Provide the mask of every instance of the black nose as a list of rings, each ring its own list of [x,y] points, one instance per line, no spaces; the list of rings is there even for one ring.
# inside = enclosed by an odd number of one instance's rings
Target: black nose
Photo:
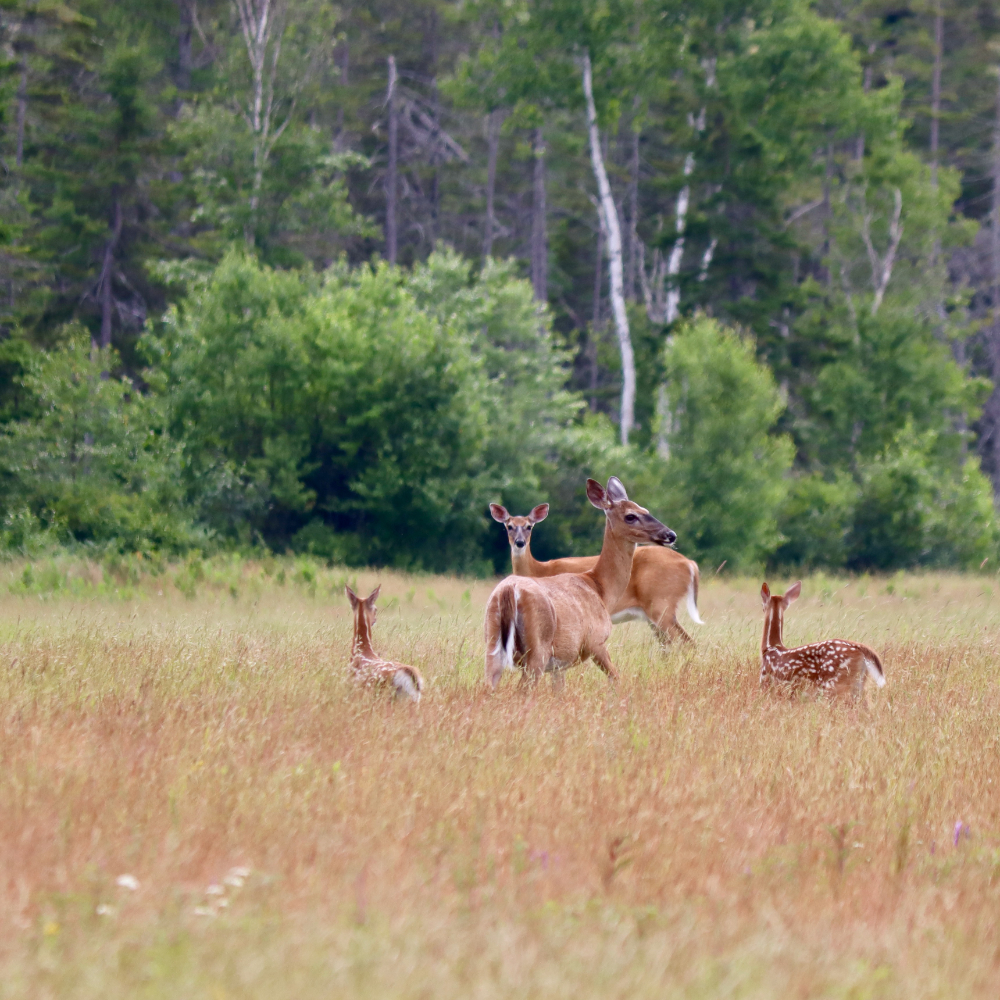
[[[666,528],[663,535],[663,543],[661,544],[670,545],[676,541],[677,535],[673,530]]]
[[[522,540],[517,540],[515,543],[516,547],[521,548],[525,547],[525,542]]]

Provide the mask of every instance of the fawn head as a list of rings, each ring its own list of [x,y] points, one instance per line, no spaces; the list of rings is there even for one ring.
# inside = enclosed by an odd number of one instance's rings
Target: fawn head
[[[772,595],[767,583],[763,583],[761,590],[762,604],[765,618],[764,635],[764,646],[781,644],[784,610],[801,595],[801,580],[790,586],[784,595]]]
[[[377,619],[377,611],[375,603],[380,591],[380,584],[366,599],[361,599],[353,592],[349,586],[345,585],[345,591],[354,612],[355,630],[366,625],[370,629]]]
[[[592,505],[605,512],[609,528],[614,535],[622,540],[635,543],[650,542],[664,546],[673,544],[676,540],[676,533],[661,523],[644,508],[629,500],[623,484],[616,476],[609,479],[606,490],[598,481],[587,479],[587,495]]]
[[[493,518],[504,525],[513,552],[519,553],[524,551],[530,540],[531,531],[534,525],[546,518],[549,510],[549,505],[545,503],[538,505],[526,516],[511,516],[501,504],[490,503],[490,511]]]

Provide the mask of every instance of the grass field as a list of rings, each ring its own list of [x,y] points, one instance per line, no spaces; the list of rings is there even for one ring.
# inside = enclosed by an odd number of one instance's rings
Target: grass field
[[[855,706],[761,694],[757,685],[760,627],[759,580],[707,580],[702,590],[697,651],[660,656],[645,626],[616,627],[610,652],[623,677],[615,689],[592,664],[571,671],[561,694],[545,684],[526,696],[508,676],[493,697],[482,690],[482,620],[489,583],[385,574],[375,639],[381,653],[417,664],[428,684],[418,709],[350,688],[344,672],[352,628],[342,583],[349,578],[365,595],[377,577],[291,563],[196,562],[151,573],[131,560],[108,569],[67,561],[0,568],[0,878],[0,998],[566,997],[573,998],[997,997],[1000,993],[1000,694],[997,682],[1000,611],[997,579],[938,575],[846,580],[812,577],[785,620],[788,644],[837,635],[870,643],[882,656],[888,683]]]

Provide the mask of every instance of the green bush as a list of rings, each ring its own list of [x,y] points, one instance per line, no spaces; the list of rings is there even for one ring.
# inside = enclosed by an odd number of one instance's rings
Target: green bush
[[[774,564],[799,566],[806,569],[843,567],[846,562],[850,535],[858,504],[859,488],[850,475],[841,472],[829,480],[817,473],[795,477],[789,485],[788,494],[779,516],[779,527],[784,540],[771,559]]]
[[[852,568],[872,568],[884,570],[917,566],[954,566],[971,569],[997,554],[998,533],[990,486],[972,458],[954,469],[936,460],[937,448],[933,433],[918,435],[908,428],[882,453],[860,470],[860,495],[849,544],[847,564]]]
[[[184,550],[196,536],[182,506],[178,487],[178,446],[164,434],[160,402],[153,394],[143,396],[128,380],[108,377],[118,364],[114,351],[92,351],[88,337],[76,331],[61,349],[36,355],[23,382],[37,401],[38,417],[8,423],[0,436],[0,494],[4,508],[3,541],[7,549],[31,554],[46,539],[94,545],[127,551]]]
[[[793,451],[789,438],[772,433],[784,407],[770,370],[757,362],[752,343],[703,314],[681,327],[664,348],[665,394],[660,419],[661,450],[668,456],[664,472],[663,500],[671,527],[678,532],[680,548],[714,567],[725,560],[730,568],[751,568],[768,558],[780,544],[777,521],[787,490],[785,475],[791,464]]]

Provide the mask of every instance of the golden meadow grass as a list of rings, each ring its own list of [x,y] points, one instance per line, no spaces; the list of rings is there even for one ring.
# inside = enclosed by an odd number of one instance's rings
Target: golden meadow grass
[[[1000,607],[992,579],[938,575],[852,580],[812,577],[786,617],[786,642],[839,636],[869,643],[881,654],[889,684],[855,706],[766,695],[758,691],[759,580],[707,580],[702,591],[697,651],[663,657],[640,624],[616,627],[610,649],[623,681],[614,689],[593,664],[570,671],[562,694],[544,684],[526,696],[508,674],[493,697],[482,689],[482,611],[490,584],[453,579],[321,570],[304,563],[193,563],[152,576],[131,562],[108,571],[67,560],[0,572],[0,775],[0,997],[639,997],[994,997],[1000,992],[1000,695],[996,681]],[[384,588],[375,639],[381,654],[415,663],[428,681],[419,709],[350,688],[345,673],[351,627],[343,580],[366,592],[379,578]]]

